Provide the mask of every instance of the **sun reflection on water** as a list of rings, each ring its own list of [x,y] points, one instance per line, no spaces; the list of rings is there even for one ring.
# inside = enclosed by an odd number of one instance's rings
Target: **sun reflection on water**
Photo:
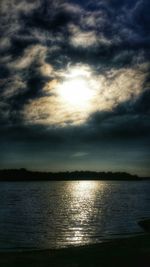
[[[103,194],[103,189],[105,188],[105,184],[100,184],[99,182],[95,181],[79,181],[77,182],[73,182],[71,183],[69,188],[69,192],[71,195],[70,203],[68,203],[70,206],[71,213],[71,218],[69,218],[70,224],[70,229],[68,229],[70,233],[68,237],[67,235],[65,240],[71,244],[83,244],[88,243],[90,242],[89,237],[90,235],[94,235],[95,233],[95,227],[94,223],[93,226],[89,228],[89,225],[91,225],[91,222],[98,212],[97,208],[95,205],[97,194],[101,188],[101,190],[102,196]],[[87,233],[87,231],[88,227],[89,229]]]
[[[79,181],[75,183],[72,190],[72,194],[76,196],[79,195],[82,197],[90,197],[91,195],[92,193],[93,195],[93,191],[95,191],[97,187],[98,186],[97,181]],[[89,193],[88,194],[88,195],[85,194]]]

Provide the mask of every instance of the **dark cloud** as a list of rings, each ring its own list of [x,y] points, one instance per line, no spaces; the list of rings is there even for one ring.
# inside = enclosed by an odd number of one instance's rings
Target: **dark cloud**
[[[150,2],[148,0],[145,0],[137,2],[135,7],[132,13],[133,17],[133,20],[135,23],[139,28],[139,29],[143,35],[145,34],[149,34],[150,32],[149,24],[150,22],[149,12],[150,8]]]
[[[117,106],[112,112],[107,112],[103,113],[99,112],[95,114],[91,117],[89,122],[90,126],[89,129],[92,129],[93,141],[104,139],[103,138],[107,140],[112,139],[117,139],[122,140],[129,139],[133,140],[138,137],[139,141],[141,137],[149,137],[150,128],[149,117],[150,113],[149,104],[150,90],[147,90],[141,94],[135,101],[129,101]]]
[[[0,71],[1,69],[0,74],[0,79],[4,79],[8,78],[10,74],[10,70],[3,64],[0,65]]]

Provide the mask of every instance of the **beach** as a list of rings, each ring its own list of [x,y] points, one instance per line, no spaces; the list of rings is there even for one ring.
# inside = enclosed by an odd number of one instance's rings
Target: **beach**
[[[31,267],[49,267],[53,266],[72,267],[98,267],[96,266],[105,267],[128,267],[132,266],[141,267],[150,267],[150,233],[136,236],[119,239],[112,240],[99,244],[89,245],[85,246],[73,247],[61,249],[51,250],[43,250],[8,252],[0,252],[0,267]]]

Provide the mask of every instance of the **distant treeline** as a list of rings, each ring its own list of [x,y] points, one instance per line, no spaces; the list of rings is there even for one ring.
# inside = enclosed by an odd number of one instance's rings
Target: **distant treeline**
[[[128,173],[124,172],[102,172],[86,171],[82,171],[62,172],[47,172],[29,171],[23,168],[22,169],[2,170],[0,170],[0,181],[48,181],[57,180],[55,181],[64,180],[142,180],[144,179],[136,175],[132,175]]]

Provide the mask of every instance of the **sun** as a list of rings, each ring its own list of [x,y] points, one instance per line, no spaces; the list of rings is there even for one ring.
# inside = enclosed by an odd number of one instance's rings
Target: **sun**
[[[59,89],[59,93],[60,97],[62,97],[63,100],[70,105],[78,107],[86,107],[89,103],[93,95],[93,93],[89,86],[87,81],[83,78],[71,78],[73,79],[69,79],[63,82]]]
[[[63,81],[59,84],[58,88],[58,93],[59,97],[63,103],[66,103],[66,105],[71,107],[79,111],[85,109],[86,111],[89,107],[94,96],[94,91],[91,85],[90,78],[91,73],[88,71],[90,70],[85,67],[75,67],[68,70],[70,71],[65,74]]]

